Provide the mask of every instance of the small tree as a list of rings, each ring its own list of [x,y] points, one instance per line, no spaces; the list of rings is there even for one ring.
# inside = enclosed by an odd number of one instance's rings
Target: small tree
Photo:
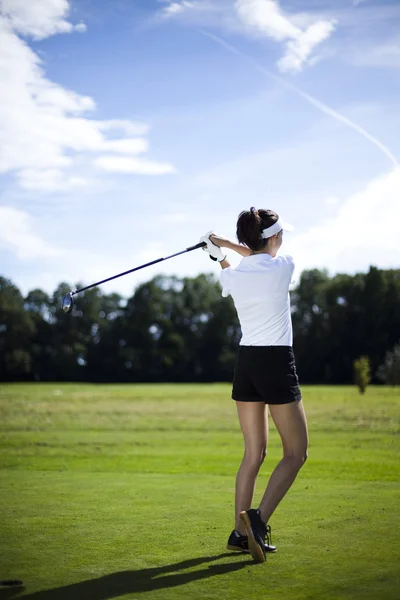
[[[377,372],[377,377],[387,385],[400,385],[400,344],[397,344],[392,351],[387,352],[384,363],[380,366]]]
[[[367,387],[370,382],[371,378],[370,373],[370,363],[369,358],[365,356],[362,356],[353,362],[355,378],[355,382],[358,387],[361,394],[364,394]]]

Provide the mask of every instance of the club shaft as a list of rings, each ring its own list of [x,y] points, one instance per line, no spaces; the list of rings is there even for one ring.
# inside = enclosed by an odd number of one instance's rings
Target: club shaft
[[[186,248],[186,249],[166,257],[160,258],[145,264],[139,266],[121,273],[113,276],[80,289],[73,292],[72,291],[72,295],[77,294],[115,279],[145,268],[180,255],[206,246],[206,242],[201,242],[193,246]]]

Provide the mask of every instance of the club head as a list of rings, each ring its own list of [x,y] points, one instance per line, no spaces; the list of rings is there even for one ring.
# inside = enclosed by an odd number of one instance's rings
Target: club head
[[[73,301],[72,294],[71,292],[65,295],[62,302],[62,309],[65,313],[69,313],[72,309],[73,305]]]

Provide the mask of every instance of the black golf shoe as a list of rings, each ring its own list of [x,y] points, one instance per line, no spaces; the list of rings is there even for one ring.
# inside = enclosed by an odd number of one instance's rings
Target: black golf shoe
[[[253,559],[258,562],[265,562],[266,558],[265,539],[267,532],[267,528],[260,515],[259,510],[252,509],[240,512],[240,517],[245,527],[248,537],[248,543],[249,551]]]
[[[228,540],[227,547],[228,550],[236,551],[241,552],[249,552],[248,547],[248,537],[241,535],[237,530],[233,530]]]
[[[227,547],[228,550],[240,552],[249,552],[248,543],[248,535],[241,535],[237,530],[233,530],[228,540]],[[266,531],[266,536],[265,551],[268,553],[273,553],[277,550],[276,546],[271,544],[271,530],[270,526],[267,526]]]

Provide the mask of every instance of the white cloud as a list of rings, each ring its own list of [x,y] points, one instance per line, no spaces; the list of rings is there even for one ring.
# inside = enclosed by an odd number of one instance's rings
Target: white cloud
[[[72,247],[62,256],[58,256],[42,265],[39,271],[28,269],[29,263],[21,266],[22,273],[15,277],[11,276],[13,283],[18,286],[22,294],[26,295],[30,290],[38,288],[51,294],[61,282],[67,282],[73,290],[78,285],[88,285],[123,271],[154,260],[169,253],[172,249],[158,243],[147,244],[143,243],[141,251],[135,252],[135,256],[121,261],[121,255],[118,256],[109,252],[83,252]],[[127,298],[131,296],[135,288],[142,283],[148,281],[157,274],[167,271],[163,262],[161,268],[159,264],[100,285],[103,294],[108,294],[116,292]],[[84,293],[75,297],[78,304]]]
[[[370,45],[363,47],[359,45],[347,54],[346,58],[353,66],[387,68],[400,68],[400,37],[371,47]]]
[[[333,109],[313,96],[307,93],[292,83],[272,73],[261,64],[250,59],[252,66],[264,75],[277,81],[285,87],[298,95],[320,111],[356,131],[366,139],[380,149],[381,152],[386,155],[394,166],[397,167],[398,163],[396,158],[389,148],[365,129],[344,115]],[[249,57],[234,46],[228,43],[218,36],[203,31],[202,33],[223,47],[229,52],[242,58],[249,59]]]
[[[295,24],[295,15],[291,17],[285,14],[276,0],[236,0],[235,5],[239,17],[248,28],[278,42],[286,42],[285,54],[278,62],[278,67],[281,71],[292,72],[300,71],[304,65],[308,62],[315,47],[328,38],[335,28],[334,22],[330,20],[317,20],[304,29]]]
[[[229,28],[235,30],[241,27],[235,14],[232,0],[158,0],[166,5],[157,13],[154,16],[156,23],[161,17],[161,20],[175,20],[183,22],[187,25],[200,26],[204,27],[218,25],[224,26],[229,24]]]
[[[41,39],[59,33],[69,33],[75,30],[81,32],[86,31],[86,26],[82,23],[75,26],[66,20],[70,9],[70,5],[69,0],[0,0],[0,12],[10,23],[14,31],[24,35],[28,35],[37,39]]]
[[[248,26],[259,31],[277,41],[283,41],[289,38],[294,39],[298,38],[302,34],[301,30],[297,27],[285,16],[277,2],[273,0],[236,0],[235,5],[236,11],[243,22]]]
[[[163,10],[164,15],[166,16],[170,16],[175,15],[181,13],[189,8],[193,8],[196,4],[195,2],[185,1],[187,0],[183,0],[179,2],[174,1],[167,5]]]
[[[149,131],[149,127],[147,124],[136,122],[120,119],[114,119],[106,121],[96,121],[95,123],[97,128],[101,131],[119,130],[123,132],[127,135],[132,135],[141,136],[146,135]]]
[[[340,199],[338,197],[334,196],[329,196],[325,199],[324,204],[327,206],[336,206],[340,203]]]
[[[37,190],[49,192],[69,190],[79,188],[81,189],[86,187],[90,184],[90,180],[79,176],[67,175],[60,169],[45,169],[41,170],[29,169],[24,169],[18,172],[17,179],[21,187],[28,190]]]
[[[266,37],[280,44],[284,44],[285,51],[283,56],[276,64],[281,71],[292,72],[300,71],[306,64],[314,64],[319,59],[312,55],[316,47],[329,38],[335,27],[335,22],[331,19],[321,19],[310,13],[305,12],[286,14],[281,7],[278,0],[236,0],[232,3],[225,0],[209,0],[179,1],[165,0],[169,3],[162,10],[162,16],[177,19],[189,24],[205,27],[210,24],[235,33],[244,33],[258,37]]]
[[[74,29],[76,29],[74,30],[80,33],[83,33],[87,31],[87,27],[86,24],[82,23],[80,23],[76,25]]]
[[[139,154],[147,152],[149,149],[149,145],[148,141],[142,138],[127,138],[125,139],[109,140],[105,141],[103,146],[105,151],[111,151],[124,154]]]
[[[399,253],[399,244],[398,240],[400,212],[399,198],[400,180],[400,166],[387,173],[374,179],[362,190],[341,201],[334,216],[299,235],[292,234],[286,237],[287,249],[296,256],[299,272],[303,269],[312,267],[327,268],[332,272],[353,272],[357,270],[364,271],[370,263],[382,268],[398,267]],[[373,256],[372,260],[365,258]]]
[[[0,246],[12,251],[20,260],[32,260],[53,258],[64,254],[61,250],[49,244],[41,238],[36,231],[37,225],[34,218],[27,213],[21,210],[6,206],[0,206]]]
[[[89,179],[83,180],[75,169],[85,161],[85,172],[89,171],[93,153],[114,152],[131,156],[149,151],[148,141],[142,137],[148,133],[148,125],[121,119],[102,121],[87,118],[86,113],[96,110],[96,105],[92,97],[80,95],[49,80],[45,75],[42,60],[16,32],[42,38],[56,33],[73,31],[73,27],[65,20],[70,4],[65,0],[37,0],[30,2],[23,0],[0,0],[0,36],[2,40],[0,51],[0,173],[12,173],[23,188],[47,191],[72,189],[89,183]],[[114,140],[116,130],[123,134]],[[84,31],[84,26],[80,23],[79,30]],[[146,169],[151,172],[149,160]],[[140,169],[128,172],[140,173]],[[154,168],[154,175],[160,169]],[[114,139],[107,139],[110,134]]]
[[[167,163],[162,163],[129,157],[115,156],[102,156],[94,160],[95,165],[101,169],[109,172],[120,173],[129,173],[145,175],[160,175],[171,174],[176,172],[175,168],[171,165]]]
[[[334,27],[332,23],[325,21],[320,21],[311,25],[306,31],[287,43],[285,55],[278,61],[278,67],[283,72],[293,72],[300,71],[305,63],[315,64],[317,57],[310,58],[312,52],[317,45],[327,39],[333,31]]]

